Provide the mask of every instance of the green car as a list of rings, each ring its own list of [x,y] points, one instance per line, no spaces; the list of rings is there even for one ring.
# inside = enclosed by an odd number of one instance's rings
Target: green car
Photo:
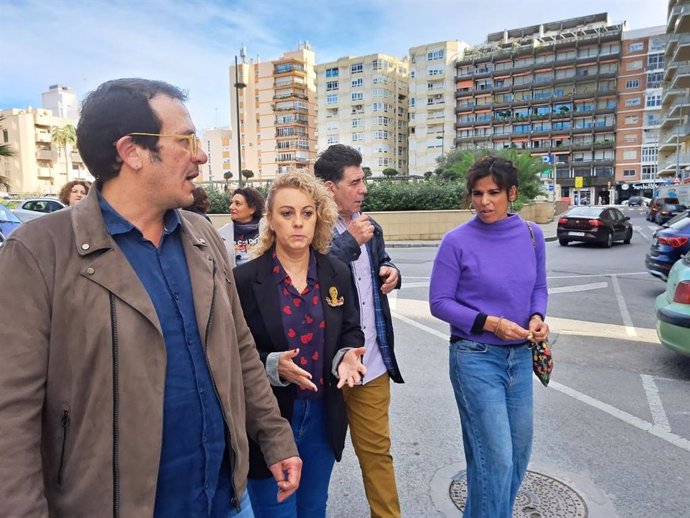
[[[666,291],[656,298],[656,328],[659,339],[663,345],[675,351],[690,356],[690,253],[689,252],[675,263],[669,272]]]

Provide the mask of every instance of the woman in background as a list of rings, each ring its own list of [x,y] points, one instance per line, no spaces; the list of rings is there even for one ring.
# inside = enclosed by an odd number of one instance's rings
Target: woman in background
[[[257,244],[259,240],[259,224],[264,212],[264,199],[261,193],[256,189],[249,187],[237,188],[233,193],[229,210],[231,218],[233,222],[234,246],[234,252],[235,264],[239,265],[249,260],[251,251]]]
[[[91,183],[83,180],[75,180],[66,183],[61,189],[58,198],[65,206],[71,207],[75,205],[84,198],[85,198],[89,191]]]

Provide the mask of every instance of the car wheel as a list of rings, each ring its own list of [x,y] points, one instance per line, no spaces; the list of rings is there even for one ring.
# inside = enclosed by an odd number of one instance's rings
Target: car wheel
[[[559,244],[562,246],[567,246],[569,242],[569,241],[564,239],[559,239]]]
[[[623,244],[629,244],[631,243],[631,239],[633,234],[633,230],[632,229],[628,229],[628,231],[627,231],[623,242],[625,243]]]
[[[605,248],[609,248],[612,246],[613,242],[613,236],[612,232],[609,232],[606,237],[606,239],[603,243],[603,245]]]

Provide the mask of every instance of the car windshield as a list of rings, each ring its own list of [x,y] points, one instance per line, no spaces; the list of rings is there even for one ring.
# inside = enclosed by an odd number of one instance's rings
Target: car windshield
[[[5,222],[20,223],[20,221],[8,208],[3,205],[0,205],[0,221]]]
[[[681,205],[671,204],[667,204],[663,206],[663,209],[670,211],[674,211],[685,210],[685,207]]]
[[[681,212],[669,220],[665,226],[668,227],[679,221],[690,217],[690,212],[686,210],[682,211],[684,212]]]
[[[566,215],[566,217],[578,217],[597,218],[600,216],[602,209],[595,207],[577,207],[570,210]]]

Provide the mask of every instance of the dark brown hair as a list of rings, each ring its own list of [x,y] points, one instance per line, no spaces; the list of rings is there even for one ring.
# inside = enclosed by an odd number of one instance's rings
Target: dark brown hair
[[[238,194],[243,196],[248,206],[255,211],[252,217],[254,219],[259,219],[263,216],[265,209],[265,203],[263,195],[258,190],[251,187],[241,187],[243,188],[238,188],[233,191],[232,196]]]
[[[518,171],[511,161],[490,155],[478,159],[470,167],[467,173],[466,183],[467,194],[468,202],[471,197],[471,193],[478,181],[486,177],[491,177],[499,188],[509,193],[512,187],[518,188]]]

